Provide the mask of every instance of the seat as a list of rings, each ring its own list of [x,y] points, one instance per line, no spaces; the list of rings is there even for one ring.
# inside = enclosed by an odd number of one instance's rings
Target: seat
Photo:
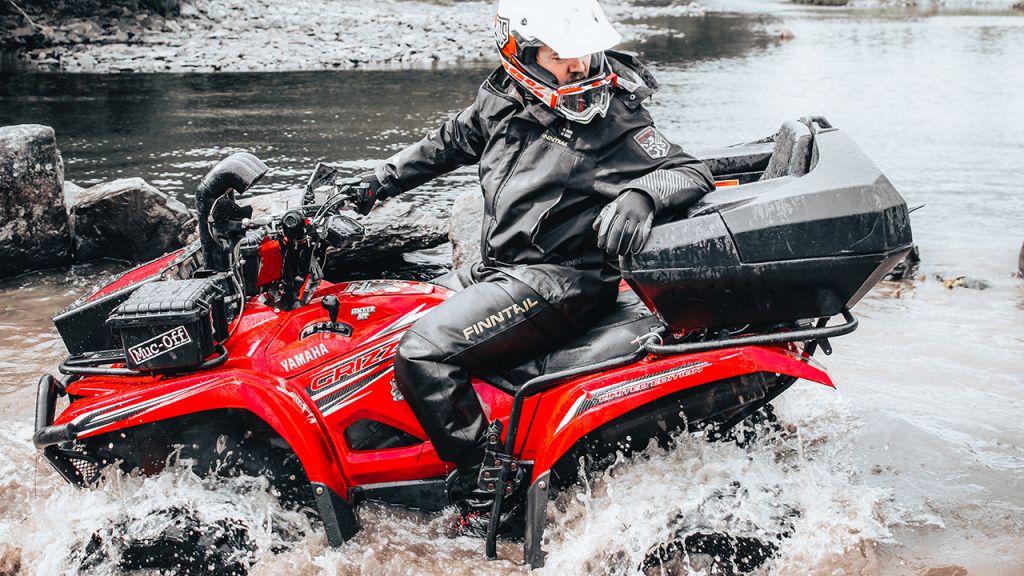
[[[554,351],[524,364],[503,372],[481,375],[482,379],[511,395],[527,381],[540,375],[591,365],[625,355],[636,350],[638,345],[633,342],[637,337],[649,333],[661,324],[633,292],[629,289],[620,292],[613,309],[587,332]]]
[[[786,176],[804,176],[808,171],[810,167],[812,135],[807,125],[798,121],[787,121],[781,127],[775,138],[775,145],[769,163],[760,180],[764,180]]]

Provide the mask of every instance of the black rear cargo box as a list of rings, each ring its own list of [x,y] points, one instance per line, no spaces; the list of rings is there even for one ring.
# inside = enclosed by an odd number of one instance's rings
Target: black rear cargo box
[[[223,294],[213,278],[202,279],[155,281],[142,285],[122,304],[113,311],[106,323],[120,334],[128,367],[136,370],[150,371],[193,367],[199,364],[213,353],[215,345],[215,334],[224,334],[225,328]]]
[[[644,301],[674,330],[701,327],[721,328],[773,324],[801,319],[831,316],[859,301],[913,246],[906,203],[881,172],[844,133],[829,128],[814,135],[809,172],[802,176],[783,176],[713,191],[694,207],[689,218],[656,225],[647,244],[639,254],[621,259],[623,276]]]

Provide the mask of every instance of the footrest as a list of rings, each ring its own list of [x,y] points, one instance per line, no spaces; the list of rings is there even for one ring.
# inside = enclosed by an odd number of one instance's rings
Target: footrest
[[[486,434],[487,440],[483,462],[478,478],[478,485],[479,489],[489,494],[496,494],[499,489],[503,490],[505,495],[509,495],[515,492],[521,485],[525,477],[524,470],[521,462],[504,453],[501,441],[501,434],[503,427],[500,421],[495,421],[489,427]]]

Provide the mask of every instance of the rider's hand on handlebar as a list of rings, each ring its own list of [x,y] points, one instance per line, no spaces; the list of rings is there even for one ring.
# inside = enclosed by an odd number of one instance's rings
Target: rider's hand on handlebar
[[[381,199],[382,193],[382,186],[372,170],[359,175],[359,182],[356,186],[356,192],[354,200],[355,208],[358,213],[364,215],[368,214],[377,200]]]

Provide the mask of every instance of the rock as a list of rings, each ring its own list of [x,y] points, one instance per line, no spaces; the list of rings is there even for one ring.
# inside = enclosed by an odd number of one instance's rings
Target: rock
[[[380,204],[368,215],[358,219],[365,228],[365,237],[344,251],[333,251],[328,254],[326,267],[362,262],[378,262],[383,259],[396,257],[405,253],[441,245],[447,241],[448,222],[411,202],[394,199]]]
[[[74,38],[76,42],[85,43],[95,43],[104,33],[102,27],[90,20],[81,20],[65,26],[65,29],[68,34],[69,38]]]
[[[32,37],[36,34],[36,30],[30,26],[25,25],[14,29],[15,30],[11,33],[15,40],[19,40],[23,41],[28,39]]]
[[[344,213],[359,221],[365,228],[365,237],[347,249],[329,251],[325,268],[350,265],[356,263],[378,263],[381,259],[395,258],[405,253],[441,245],[447,240],[448,225],[446,221],[413,203],[399,199],[393,199],[377,205],[368,216],[360,216],[350,212]],[[254,208],[253,217],[281,212],[301,205],[302,190],[298,189],[254,197],[246,203]]]
[[[70,211],[73,230],[76,261],[85,261],[105,257],[111,257],[136,262],[149,260],[180,247],[192,216],[184,204],[166,195],[139,178],[129,178],[91,187],[79,193]]]
[[[1018,265],[1019,270],[1020,274],[1024,275],[1024,243],[1022,243],[1021,251],[1019,256]]]
[[[186,3],[180,6],[179,15],[186,18],[197,18],[201,17],[201,14],[197,8],[191,3]]]
[[[481,241],[483,214],[483,198],[478,190],[470,190],[459,195],[456,199],[453,206],[449,226],[448,235],[453,247],[453,269],[457,269],[481,260]]]
[[[0,576],[14,576],[22,572],[21,549],[7,544],[0,544]]]
[[[783,29],[779,35],[779,39],[783,41],[787,41],[795,39],[795,36],[791,30],[787,29]]]
[[[988,282],[963,276],[954,276],[946,278],[938,274],[934,274],[935,279],[941,282],[946,289],[951,290],[958,287],[980,290],[984,290],[990,287]]]
[[[69,181],[65,181],[63,188],[64,203],[66,211],[70,214],[71,207],[76,203],[77,199],[86,189],[81,187],[74,183]]]
[[[70,257],[70,234],[63,193],[63,162],[56,144],[54,130],[46,126],[26,124],[0,127],[0,277],[12,276],[27,271],[67,264]]]

